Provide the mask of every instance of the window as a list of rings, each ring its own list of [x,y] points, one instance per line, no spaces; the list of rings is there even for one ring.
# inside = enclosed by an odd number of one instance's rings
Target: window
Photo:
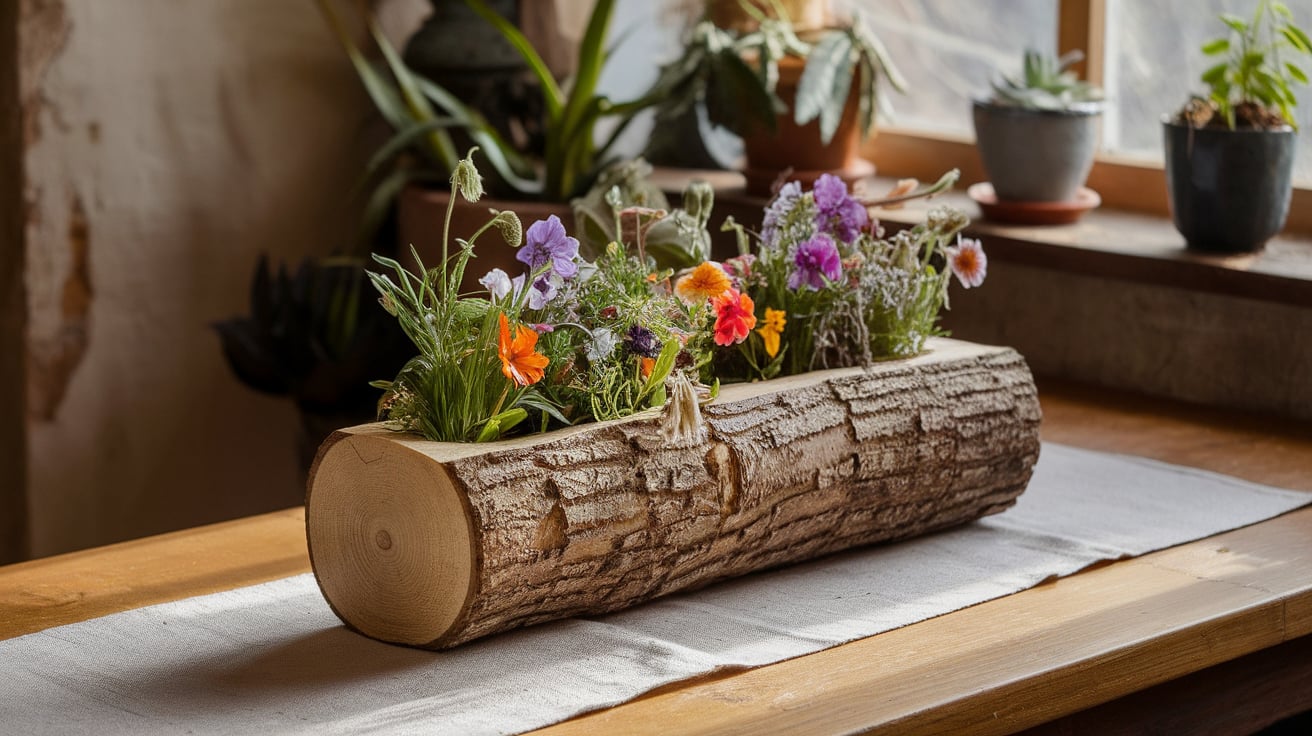
[[[1105,84],[1108,102],[1103,124],[1103,147],[1106,152],[1150,160],[1160,165],[1162,158],[1161,117],[1180,107],[1190,95],[1204,91],[1199,75],[1212,63],[1198,49],[1207,40],[1222,35],[1217,16],[1223,11],[1249,18],[1255,7],[1255,0],[1110,0],[1106,3]],[[1305,186],[1312,185],[1312,146],[1301,146],[1295,166],[1294,179]],[[1312,0],[1285,0],[1300,25],[1307,28],[1312,20]],[[1312,97],[1295,111],[1301,130],[1312,126]]]
[[[1179,108],[1191,93],[1203,91],[1199,78],[1208,61],[1199,50],[1205,40],[1221,35],[1220,11],[1251,16],[1257,0],[983,0],[969,3],[933,0],[845,0],[846,5],[859,8],[889,47],[897,63],[911,79],[915,98],[894,96],[898,115],[864,151],[887,174],[933,178],[950,168],[961,168],[965,184],[984,179],[974,146],[968,100],[987,89],[987,80],[1000,69],[1018,69],[1025,45],[1061,51],[1080,48],[1087,53],[1083,71],[1090,80],[1105,87],[1109,99],[1103,121],[1102,151],[1088,182],[1108,206],[1165,215],[1168,210],[1162,160],[1161,117]],[[1301,145],[1295,171],[1296,188],[1287,228],[1312,233],[1312,145]],[[1312,129],[1312,87],[1295,88],[1303,103],[1297,109],[1299,127]],[[1312,27],[1312,0],[1285,0],[1301,26]],[[1312,75],[1312,61],[1303,66]]]
[[[861,13],[886,46],[908,83],[908,95],[892,94],[889,99],[896,113],[894,123],[901,127],[972,136],[970,100],[987,94],[995,69],[1020,66],[1021,50],[1029,47],[1053,54],[1057,39],[1057,0],[1033,0],[858,0],[848,4]]]

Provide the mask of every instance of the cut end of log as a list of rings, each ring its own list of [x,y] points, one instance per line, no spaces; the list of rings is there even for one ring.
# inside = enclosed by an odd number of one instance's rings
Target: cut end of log
[[[467,509],[443,467],[384,433],[341,433],[320,453],[307,506],[307,530],[312,564],[326,599],[341,619],[370,636],[394,643],[423,646],[441,639],[461,616],[476,574]]]

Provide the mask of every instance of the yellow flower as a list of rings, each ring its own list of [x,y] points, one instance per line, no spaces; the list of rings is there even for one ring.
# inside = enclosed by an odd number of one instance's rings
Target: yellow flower
[[[781,334],[786,324],[786,311],[766,307],[765,311],[764,324],[756,330],[763,338],[765,349],[769,357],[774,358],[779,352]]]
[[[728,276],[720,266],[710,262],[703,262],[690,273],[678,279],[675,285],[675,295],[688,304],[699,304],[723,295],[733,286]]]

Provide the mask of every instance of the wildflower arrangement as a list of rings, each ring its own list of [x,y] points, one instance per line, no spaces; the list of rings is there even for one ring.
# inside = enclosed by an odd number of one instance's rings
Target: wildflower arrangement
[[[741,373],[745,366],[748,378],[768,378],[821,368],[866,365],[878,360],[908,357],[923,351],[927,338],[943,333],[935,324],[940,310],[947,306],[949,278],[954,274],[965,288],[981,285],[988,263],[979,242],[959,235],[969,218],[949,206],[932,209],[924,223],[885,238],[881,225],[869,217],[866,206],[851,195],[842,179],[823,174],[808,193],[796,182],[785,184],[767,208],[755,250],[750,248],[750,236],[737,224],[741,255],[723,264],[747,303],[756,305],[759,322],[749,339],[738,340],[738,361],[726,360],[728,371]],[[930,187],[911,194],[917,183],[908,181],[895,195],[898,200],[929,195],[949,188],[957,176],[953,171]]]
[[[766,211],[763,231],[756,235],[729,221],[725,227],[737,229],[741,254],[722,263],[706,261],[679,273],[658,267],[646,249],[645,234],[660,218],[642,207],[617,210],[615,231],[631,242],[614,241],[591,263],[580,257],[578,242],[554,216],[524,228],[514,213],[493,211],[490,221],[470,238],[445,247],[440,265],[413,273],[394,260],[374,257],[393,274],[370,273],[385,309],[395,316],[419,352],[393,380],[374,384],[385,390],[379,413],[397,426],[439,441],[490,441],[527,426],[539,432],[555,426],[614,419],[673,403],[686,407],[675,424],[686,424],[697,403],[714,398],[720,381],[752,380],[915,355],[938,330],[935,323],[953,273],[967,289],[983,282],[987,262],[978,242],[959,236],[967,217],[949,208],[932,209],[925,223],[888,237],[838,178],[822,177],[809,192],[795,182],[784,186]],[[475,258],[477,237],[495,226],[516,249],[523,272],[514,276],[494,267],[479,280],[481,291],[457,293],[464,274]],[[480,176],[467,156],[451,176],[452,193],[475,202],[482,193]],[[955,177],[947,177],[913,197],[946,189]]]

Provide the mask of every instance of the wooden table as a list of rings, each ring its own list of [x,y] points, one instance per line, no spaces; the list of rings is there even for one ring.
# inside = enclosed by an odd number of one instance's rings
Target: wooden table
[[[938,733],[1005,734],[1033,728],[1035,733],[1107,733],[1127,723],[1135,733],[1246,733],[1288,715],[1312,709],[1312,509],[1304,509],[1267,522],[1131,560],[1113,563],[957,612],[775,665],[684,681],[626,704],[543,729],[542,734],[679,733]],[[0,640],[131,608],[259,583],[309,571],[301,509],[293,509],[0,568]],[[1312,428],[1043,381],[1044,439],[1088,448],[1135,454],[1312,492]]]

